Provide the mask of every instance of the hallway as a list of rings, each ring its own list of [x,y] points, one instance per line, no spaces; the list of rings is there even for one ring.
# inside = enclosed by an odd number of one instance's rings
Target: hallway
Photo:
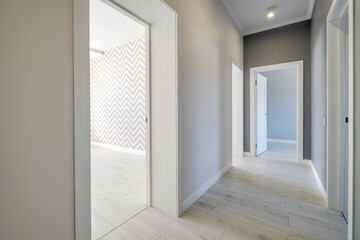
[[[345,240],[347,233],[347,225],[340,213],[326,208],[310,166],[287,162],[245,158],[234,162],[234,167],[178,219],[170,217],[150,207],[134,217],[103,238],[107,240],[120,239],[134,240],[139,239],[169,239],[173,240],[194,239],[219,239],[224,240],[247,239],[296,240],[300,239],[333,240]]]

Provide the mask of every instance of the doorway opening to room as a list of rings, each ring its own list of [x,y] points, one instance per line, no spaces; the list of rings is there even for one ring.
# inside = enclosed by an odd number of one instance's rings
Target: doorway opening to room
[[[100,239],[142,211],[149,206],[150,192],[149,182],[150,174],[150,134],[148,121],[149,111],[149,28],[147,24],[127,13],[117,6],[106,0],[90,0],[90,99],[91,151],[91,205],[92,239]]]
[[[250,73],[251,102],[250,107],[251,114],[250,127],[251,156],[256,157],[274,160],[283,160],[297,162],[302,161],[303,151],[303,135],[302,131],[303,127],[303,61],[280,64],[251,68]]]
[[[335,209],[341,211],[348,225],[349,239],[352,239],[353,219],[353,190],[354,140],[354,104],[353,53],[353,11],[351,10],[353,2],[345,0],[339,0],[334,2],[327,18],[327,53],[328,57],[327,68],[327,116],[328,120],[327,129],[327,182],[326,186],[329,208]]]

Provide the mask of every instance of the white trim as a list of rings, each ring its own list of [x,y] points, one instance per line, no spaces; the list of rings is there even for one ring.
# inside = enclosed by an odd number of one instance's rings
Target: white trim
[[[329,93],[338,86],[331,86],[331,77],[336,77],[339,64],[338,62],[339,56],[338,52],[339,42],[335,42],[340,40],[339,33],[340,31],[332,24],[335,22],[342,16],[347,5],[348,5],[349,17],[349,24],[348,43],[349,47],[348,52],[349,56],[348,63],[348,78],[348,116],[349,120],[348,125],[348,204],[348,240],[353,240],[354,236],[354,171],[354,103],[355,105],[354,98],[354,0],[335,0],[332,4],[331,8],[327,16],[327,64],[328,74],[327,85],[327,106],[328,114],[327,137],[327,184],[329,203],[329,207],[336,208],[339,206],[340,187],[339,186],[339,175],[338,171],[339,167],[339,157],[332,158],[335,154],[331,152],[338,147],[337,137],[332,135],[337,133],[331,126],[336,125],[336,113],[333,108],[329,106],[331,101],[333,105],[336,100],[330,98]],[[335,69],[335,73],[331,71]],[[331,115],[331,111],[333,111],[333,115]]]
[[[313,164],[313,161],[309,160],[306,160],[304,159],[305,164],[310,165],[315,177],[319,188],[321,192],[323,198],[326,204],[327,207],[328,205],[328,196],[326,191],[315,168]]]
[[[240,21],[235,12],[231,2],[228,0],[223,0],[223,2],[225,6],[235,23],[242,35],[243,34],[244,36],[245,32],[244,27],[242,25]]]
[[[268,142],[277,143],[293,144],[297,144],[297,141],[295,140],[291,140],[275,139],[267,139]]]
[[[262,72],[281,69],[286,69],[296,67],[297,69],[297,141],[296,139],[297,145],[297,158],[299,163],[303,158],[303,74],[304,76],[303,69],[303,60],[297,61],[270,65],[258,67],[250,68],[250,151],[251,157],[255,158],[255,122],[256,118],[255,113],[256,102],[255,81],[255,72]]]
[[[311,166],[312,162],[312,160],[304,159],[302,159],[299,163],[304,165]]]
[[[122,152],[127,153],[143,156],[147,155],[145,151],[138,150],[127,148],[122,147],[118,146],[112,145],[101,143],[95,142],[91,142],[92,147],[93,146],[96,146],[113,150]]]
[[[354,237],[354,204],[353,200],[354,196],[354,143],[354,107],[355,103],[354,92],[354,80],[355,82],[354,73],[354,23],[355,19],[354,10],[354,0],[349,0],[349,4],[348,8],[349,14],[349,60],[349,82],[348,80],[349,95],[348,106],[349,110],[348,137],[348,183],[348,240],[352,240]]]
[[[232,167],[231,163],[230,163],[227,165],[217,173],[208,181],[204,184],[196,191],[189,197],[184,201],[183,206],[183,210],[185,211],[193,204],[209,189],[225,174],[229,171]]]
[[[151,50],[150,41],[150,28],[149,24],[146,24],[145,29],[146,29],[145,34],[145,57],[146,71],[145,69],[146,77],[146,132],[146,149],[144,154],[146,155],[146,205],[151,206],[152,193],[151,188],[152,190],[152,179],[151,174],[152,170],[151,165],[152,161],[151,160],[151,82],[150,61],[150,48]]]
[[[244,152],[243,156],[246,157],[251,157],[251,153],[249,152]]]

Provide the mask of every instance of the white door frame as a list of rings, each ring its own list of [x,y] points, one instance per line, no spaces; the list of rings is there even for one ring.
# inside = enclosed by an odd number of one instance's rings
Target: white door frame
[[[150,43],[151,59],[150,71],[151,77],[151,94],[150,101],[151,115],[148,119],[151,124],[151,197],[149,201],[151,205],[173,216],[179,216],[182,211],[182,198],[179,185],[182,181],[180,172],[181,168],[181,163],[178,158],[178,79],[178,31],[177,12],[162,0],[116,0],[117,5],[146,22],[150,25],[151,39]],[[90,92],[89,41],[89,0],[73,0],[73,33],[74,89],[74,149],[75,181],[74,185],[75,199],[75,240],[91,240],[91,185],[90,180],[91,176],[90,169]]]
[[[255,136],[256,126],[255,122],[256,118],[256,96],[255,79],[255,75],[258,71],[259,73],[273,70],[286,69],[296,67],[297,71],[297,159],[300,163],[303,159],[303,74],[303,60],[300,61],[297,61],[278,64],[269,65],[251,68],[250,69],[250,156],[254,158],[255,156]]]
[[[234,156],[233,151],[233,103],[233,66],[234,66],[240,70],[242,74],[241,84],[243,91],[244,89],[244,73],[243,69],[239,67],[236,63],[231,60],[230,62],[231,70],[230,68],[231,76],[231,84],[230,82],[231,90],[231,118],[230,116],[231,122],[231,142],[230,140],[231,146],[230,144],[231,152],[231,162],[234,157],[242,157],[244,154],[244,138],[242,141],[242,151],[239,156]],[[242,105],[240,110],[242,113],[242,120],[240,124],[241,131],[243,136],[242,137],[243,139],[244,135],[244,106]],[[242,91],[242,97],[244,100],[244,95]]]
[[[354,210],[353,206],[354,188],[354,106],[354,21],[354,0],[334,0],[327,17],[327,104],[327,112],[328,116],[327,133],[327,183],[326,190],[328,194],[328,199],[329,207],[339,209],[339,172],[338,174],[339,164],[338,149],[340,144],[337,141],[338,128],[337,124],[343,117],[334,105],[338,104],[338,99],[330,97],[336,89],[339,80],[338,76],[339,72],[339,64],[340,58],[338,48],[340,44],[340,30],[331,23],[341,18],[347,5],[349,15],[348,58],[348,96],[348,153],[348,240],[353,240],[353,233],[354,223],[353,218]]]

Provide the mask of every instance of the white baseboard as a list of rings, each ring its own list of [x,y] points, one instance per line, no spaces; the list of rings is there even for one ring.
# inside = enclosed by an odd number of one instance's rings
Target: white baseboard
[[[231,163],[230,163],[227,165],[204,184],[195,192],[188,198],[183,202],[183,211],[185,211],[193,204],[210,188],[228,171],[232,168]]]
[[[91,142],[91,145],[97,146],[110,149],[117,151],[119,151],[134,154],[138,155],[145,156],[145,151],[131,149],[117,146],[106,144],[95,142]]]
[[[314,166],[312,161],[310,160],[308,160],[304,159],[303,162],[305,164],[310,165],[315,177],[320,190],[324,200],[326,204],[327,207],[328,205],[328,196],[326,191]]]
[[[295,144],[297,144],[297,141],[295,140],[290,140],[274,139],[267,139],[268,142],[279,143]]]
[[[311,160],[303,159],[298,162],[301,164],[302,164],[310,166],[312,165],[312,161]]]
[[[243,156],[246,157],[251,157],[251,153],[249,152],[244,152]]]

